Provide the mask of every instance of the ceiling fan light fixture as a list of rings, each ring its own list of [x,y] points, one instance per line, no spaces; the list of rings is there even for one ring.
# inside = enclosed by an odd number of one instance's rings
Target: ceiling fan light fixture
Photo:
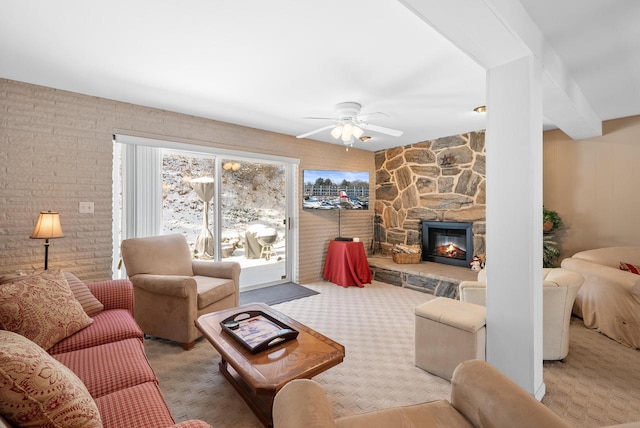
[[[336,126],[331,132],[332,137],[336,139],[339,139],[342,133],[342,128],[344,127],[340,124],[341,125]]]
[[[352,146],[359,140],[364,141],[372,137],[363,137],[365,131],[371,131],[389,136],[398,137],[404,133],[398,130],[369,123],[367,119],[376,114],[390,117],[382,112],[364,114],[360,115],[361,104],[353,102],[338,103],[335,108],[336,114],[333,118],[327,117],[308,117],[308,119],[313,119],[332,120],[334,124],[329,124],[308,132],[296,136],[296,138],[306,138],[313,135],[330,129],[330,135],[337,140],[341,139],[347,147]]]
[[[349,123],[343,125],[342,135],[342,139],[345,143],[351,140],[353,134],[354,128],[354,126]]]

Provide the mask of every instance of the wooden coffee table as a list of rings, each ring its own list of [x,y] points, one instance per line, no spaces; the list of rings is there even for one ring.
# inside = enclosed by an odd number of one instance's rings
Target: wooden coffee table
[[[342,362],[345,354],[344,346],[266,305],[255,303],[204,315],[197,319],[196,326],[221,355],[219,370],[236,389],[263,424],[267,427],[272,427],[272,406],[275,395],[286,383],[294,379],[310,378]],[[220,321],[235,314],[251,310],[262,311],[299,331],[297,338],[253,355],[220,327]]]

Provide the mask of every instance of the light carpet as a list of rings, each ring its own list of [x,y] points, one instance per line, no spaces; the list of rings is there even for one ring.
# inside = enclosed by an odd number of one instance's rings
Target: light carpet
[[[450,383],[414,366],[414,308],[434,296],[374,281],[364,288],[343,288],[324,281],[305,285],[321,294],[278,304],[273,307],[344,345],[346,349],[345,361],[313,378],[324,387],[337,417],[386,408],[448,398],[450,393]],[[551,409],[576,427],[593,427],[640,420],[640,352],[629,349],[583,326],[578,319],[572,321],[570,352],[564,362],[544,362],[544,377],[547,393],[543,401]],[[201,419],[218,428],[257,428],[262,426],[235,390],[218,371],[219,355],[206,340],[199,340],[192,351],[183,351],[179,345],[161,340],[145,340],[147,355],[160,380],[160,386],[176,420]]]

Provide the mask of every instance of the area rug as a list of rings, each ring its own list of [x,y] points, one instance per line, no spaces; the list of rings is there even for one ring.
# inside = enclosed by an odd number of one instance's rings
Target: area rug
[[[292,282],[285,283],[242,292],[240,292],[240,304],[242,305],[250,303],[264,303],[268,305],[273,305],[318,294],[319,292]]]

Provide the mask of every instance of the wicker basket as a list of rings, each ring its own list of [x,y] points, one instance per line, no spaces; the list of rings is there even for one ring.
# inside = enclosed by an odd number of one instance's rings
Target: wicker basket
[[[393,253],[392,256],[394,262],[398,264],[415,264],[420,263],[421,259],[421,253]]]

